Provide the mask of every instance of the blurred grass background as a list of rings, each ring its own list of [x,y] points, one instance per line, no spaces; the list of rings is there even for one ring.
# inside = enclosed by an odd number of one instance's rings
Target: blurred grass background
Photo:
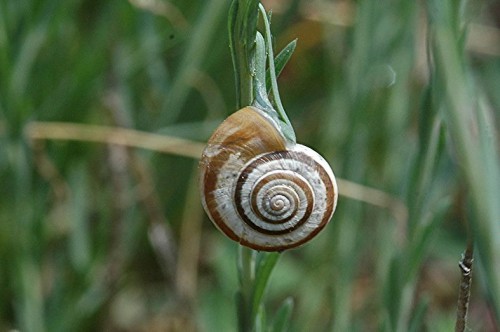
[[[236,245],[216,231],[202,211],[197,190],[197,155],[213,129],[234,110],[235,92],[226,26],[229,1],[93,0],[0,1],[0,331],[14,329],[25,331],[235,331]],[[269,0],[262,3],[273,12],[272,27],[277,49],[298,37],[297,50],[280,78],[281,96],[300,142],[314,147],[328,159],[338,177],[378,190],[344,184],[338,208],[331,224],[318,238],[303,247],[283,254],[272,276],[266,305],[271,313],[289,295],[295,300],[291,331],[453,330],[460,275],[457,263],[472,233],[477,249],[469,321],[472,330],[494,331],[499,302],[500,263],[498,137],[500,101],[500,7],[495,1],[384,1]]]

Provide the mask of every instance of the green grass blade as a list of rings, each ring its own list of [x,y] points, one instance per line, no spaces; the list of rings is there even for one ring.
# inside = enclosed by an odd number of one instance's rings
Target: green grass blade
[[[231,53],[236,84],[237,98],[237,110],[252,103],[254,99],[253,92],[252,64],[251,63],[254,56],[254,46],[257,29],[256,24],[258,17],[258,9],[259,0],[233,0],[229,14],[229,36]]]
[[[257,313],[262,302],[263,297],[269,282],[270,275],[276,264],[281,254],[275,252],[271,253],[266,253],[262,252],[258,254],[256,265],[256,270],[255,283],[253,287],[252,296],[252,312]]]
[[[258,310],[255,318],[254,331],[257,332],[267,332],[267,319],[265,309],[263,304],[261,304],[258,308]]]
[[[408,332],[417,332],[425,330],[424,325],[425,320],[425,316],[427,313],[429,306],[429,301],[425,299],[418,303],[414,311],[414,314],[410,322]]]
[[[276,77],[280,77],[279,76],[288,62],[291,58],[296,47],[297,43],[297,39],[295,39],[285,46],[275,58],[275,65]],[[266,76],[266,85],[267,91],[271,91],[271,77],[268,68],[268,72]]]
[[[274,332],[284,332],[289,331],[290,320],[293,311],[294,303],[293,298],[289,297],[284,300],[277,312],[274,319],[273,324],[271,331]]]
[[[445,108],[445,120],[449,128],[451,138],[457,150],[457,157],[463,172],[465,182],[469,189],[475,212],[475,217],[472,221],[474,239],[478,249],[477,253],[480,257],[480,266],[484,274],[488,290],[497,320],[500,320],[500,258],[498,254],[500,250],[500,224],[497,219],[500,214],[500,205],[497,200],[500,195],[500,162],[497,156],[492,158],[483,152],[492,149],[487,146],[497,145],[490,139],[484,140],[484,135],[477,135],[473,128],[482,127],[480,105],[472,88],[472,79],[465,70],[466,64],[463,53],[457,41],[461,35],[460,26],[455,22],[457,15],[449,2],[433,1],[429,0],[428,12],[431,19],[431,28],[433,39],[433,53],[435,61],[435,69],[441,80],[441,90],[437,92],[442,95]],[[492,150],[498,151],[498,146]],[[489,163],[484,162],[489,159]]]

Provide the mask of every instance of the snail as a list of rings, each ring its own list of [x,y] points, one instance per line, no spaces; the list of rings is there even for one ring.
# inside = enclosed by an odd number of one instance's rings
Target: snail
[[[334,175],[328,163],[315,151],[303,145],[293,143],[286,139],[280,131],[275,119],[259,108],[247,106],[229,116],[214,132],[203,152],[200,164],[200,188],[203,207],[216,227],[231,239],[253,249],[263,251],[281,251],[304,244],[318,234],[330,220],[336,207],[338,189]]]

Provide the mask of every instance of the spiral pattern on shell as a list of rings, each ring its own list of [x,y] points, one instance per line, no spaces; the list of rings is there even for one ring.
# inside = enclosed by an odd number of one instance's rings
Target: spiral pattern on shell
[[[318,153],[307,147],[299,144],[287,145],[272,119],[263,112],[253,107],[246,107],[227,118],[214,133],[204,151],[200,164],[200,187],[203,205],[212,222],[227,236],[241,244],[257,250],[272,251],[280,251],[300,245],[310,240],[329,222],[335,209],[338,191],[334,175],[328,164]]]

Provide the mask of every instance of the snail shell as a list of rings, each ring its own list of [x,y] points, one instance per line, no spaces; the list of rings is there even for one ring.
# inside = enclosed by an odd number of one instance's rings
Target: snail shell
[[[280,251],[298,246],[308,241],[324,228],[331,218],[336,206],[338,191],[334,175],[328,163],[315,151],[303,145],[287,143],[273,119],[262,111],[254,107],[248,106],[231,115],[219,126],[211,137],[202,155],[200,163],[200,186],[202,201],[205,210],[216,227],[233,240],[253,249],[265,251]]]

